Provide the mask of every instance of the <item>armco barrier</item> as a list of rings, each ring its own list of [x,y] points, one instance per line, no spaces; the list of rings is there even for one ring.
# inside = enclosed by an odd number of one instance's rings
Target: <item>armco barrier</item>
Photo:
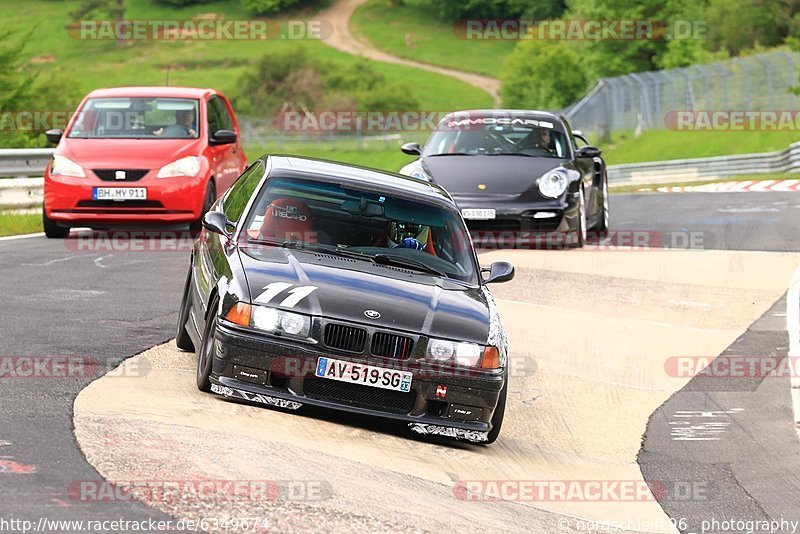
[[[43,178],[17,178],[13,179],[0,179],[0,209],[18,210],[35,208],[42,205],[43,197]]]
[[[715,157],[617,165],[608,166],[609,180],[612,185],[645,184],[656,184],[710,180],[741,175],[800,172],[800,142],[789,145],[787,149],[774,152]]]
[[[35,208],[42,205],[43,173],[45,168],[52,157],[54,149],[0,149],[0,209],[26,209]]]
[[[785,150],[775,152],[630,164],[608,166],[609,179],[612,186],[644,184],[657,184],[709,180],[740,175],[800,172],[800,141]],[[25,209],[40,206],[42,201],[43,172],[53,153],[53,149],[0,149],[0,209]]]

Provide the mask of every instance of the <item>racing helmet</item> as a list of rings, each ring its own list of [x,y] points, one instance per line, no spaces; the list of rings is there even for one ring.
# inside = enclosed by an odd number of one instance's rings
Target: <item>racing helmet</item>
[[[423,225],[400,221],[390,221],[388,232],[388,246],[391,248],[410,248],[418,250],[422,250],[426,248],[430,235],[430,227]]]

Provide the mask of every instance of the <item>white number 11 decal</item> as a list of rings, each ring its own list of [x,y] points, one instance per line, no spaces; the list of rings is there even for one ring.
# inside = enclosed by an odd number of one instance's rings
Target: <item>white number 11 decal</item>
[[[299,286],[288,291],[288,295],[284,300],[280,302],[279,306],[293,308],[302,300],[316,290],[317,286]],[[265,291],[256,298],[254,302],[260,304],[267,304],[275,298],[281,293],[290,288],[294,284],[283,282],[274,282],[264,287]]]

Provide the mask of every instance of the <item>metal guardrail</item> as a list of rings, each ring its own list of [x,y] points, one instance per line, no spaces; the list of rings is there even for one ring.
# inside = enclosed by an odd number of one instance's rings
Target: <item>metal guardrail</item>
[[[658,184],[710,180],[744,175],[800,172],[800,142],[791,144],[786,150],[773,152],[655,162],[618,165],[611,165],[608,169],[610,185],[641,184]]]
[[[0,178],[12,178],[19,177],[26,178],[43,176],[44,170],[47,165],[52,158],[54,152],[54,148],[45,148],[41,149],[0,149]]]
[[[43,197],[43,177],[44,170],[53,155],[54,149],[49,148],[45,149],[0,149],[0,209],[7,209],[16,210],[36,208],[42,205]]]
[[[710,180],[741,175],[779,173],[800,173],[800,141],[790,145],[787,149],[775,152],[630,164],[608,166],[609,180],[612,186],[656,184]],[[29,209],[41,206],[43,197],[43,172],[53,153],[53,149],[0,149],[0,209]]]

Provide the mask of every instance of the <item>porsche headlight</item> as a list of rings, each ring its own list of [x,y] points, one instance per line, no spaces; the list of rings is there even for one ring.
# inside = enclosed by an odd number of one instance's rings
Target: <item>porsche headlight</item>
[[[432,180],[431,176],[426,172],[418,162],[414,162],[402,168],[399,173],[419,179],[431,182]]]
[[[563,169],[555,169],[542,176],[539,182],[539,190],[542,195],[549,198],[556,198],[563,194],[566,190],[569,182],[567,172]]]
[[[54,176],[66,176],[82,178],[87,177],[81,166],[66,157],[58,155],[54,155],[52,161],[50,174]]]
[[[172,162],[162,167],[157,174],[157,178],[162,178],[177,177],[181,176],[186,177],[194,177],[199,173],[201,165],[201,161],[199,157],[195,156],[188,156]]]

